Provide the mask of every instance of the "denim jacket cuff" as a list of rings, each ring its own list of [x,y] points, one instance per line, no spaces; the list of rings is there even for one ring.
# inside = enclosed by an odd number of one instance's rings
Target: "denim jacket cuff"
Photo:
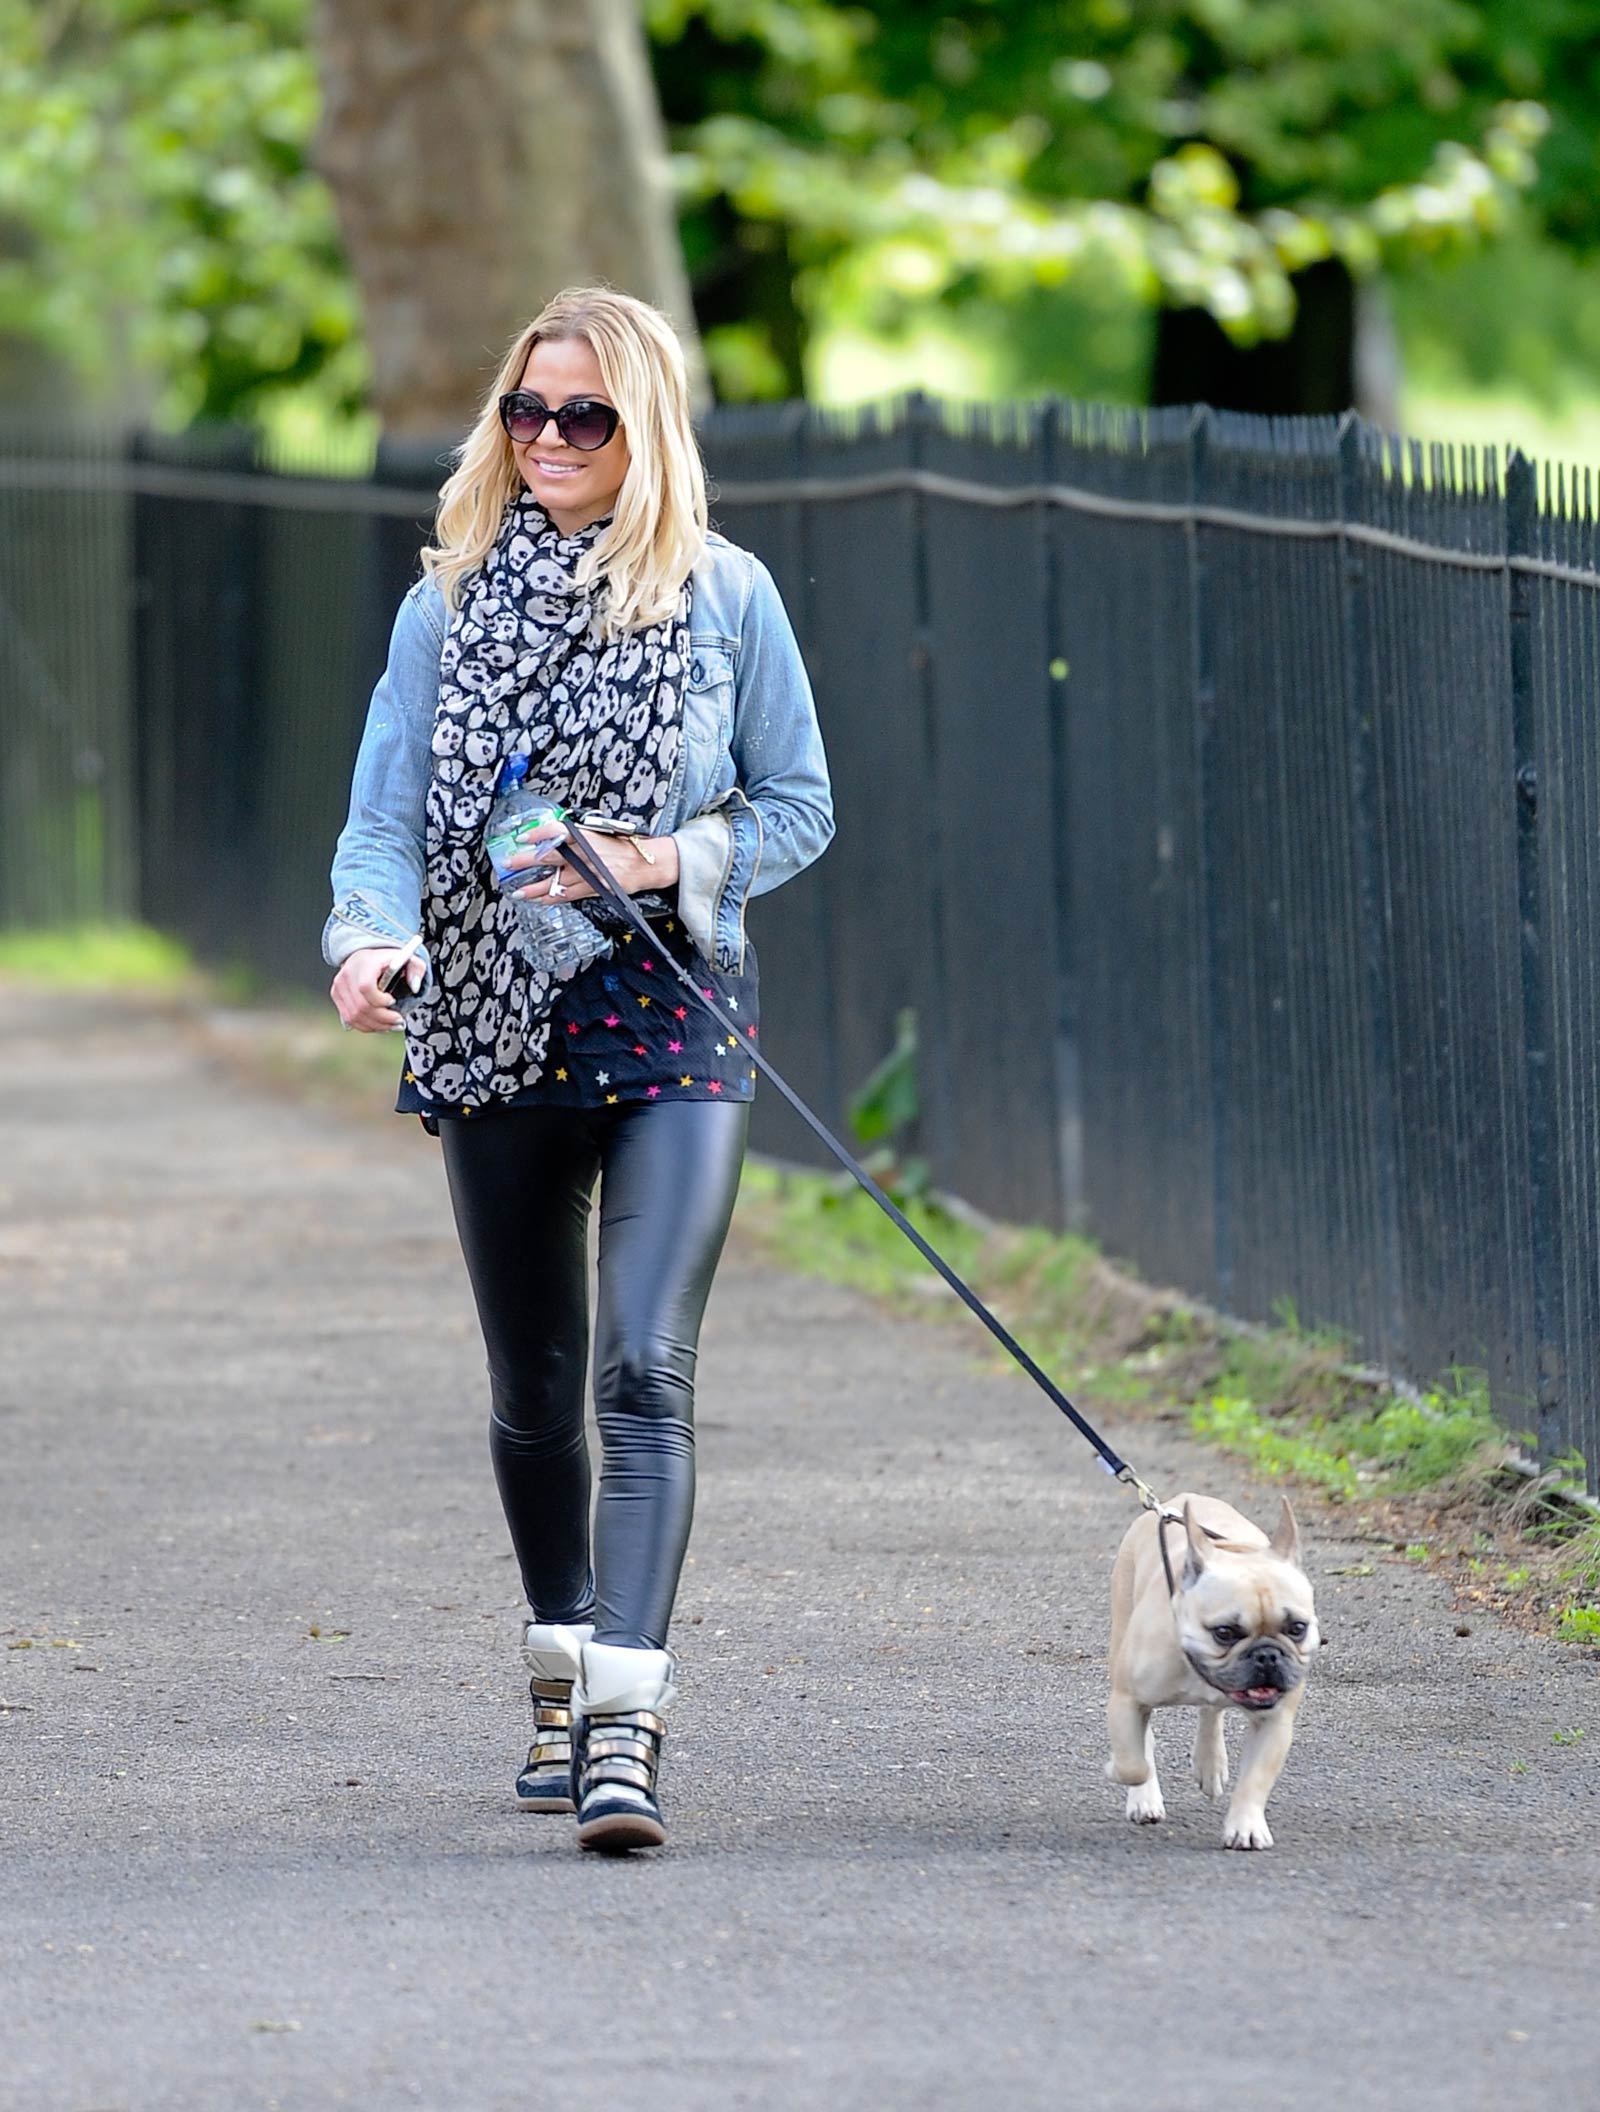
[[[761,862],[763,831],[759,812],[737,786],[718,805],[673,831],[679,852],[678,908],[686,929],[701,956],[720,972],[741,972],[745,963],[745,907]]]
[[[720,971],[743,972],[746,944],[745,913],[762,861],[764,831],[759,808],[736,785],[730,792],[726,813],[732,837],[732,850],[716,912],[717,954],[713,962]]]
[[[720,809],[698,815],[672,832],[678,850],[679,866],[677,901],[679,914],[694,947],[708,963],[714,961],[716,950],[716,923],[719,898],[732,861],[733,833],[730,818]]]
[[[338,968],[358,949],[380,946],[403,945],[418,929],[416,924],[406,926],[364,891],[356,889],[344,900],[336,904],[326,920],[321,939],[322,956],[329,965]],[[426,948],[418,947],[418,955],[428,964]],[[432,978],[431,963],[428,967],[428,980]]]

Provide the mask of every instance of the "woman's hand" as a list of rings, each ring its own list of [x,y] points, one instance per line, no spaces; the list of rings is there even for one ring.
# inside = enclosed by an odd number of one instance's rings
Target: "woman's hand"
[[[573,830],[581,839],[581,848],[591,861],[604,864],[619,887],[629,894],[672,888],[679,878],[677,843],[671,836],[637,838],[651,854],[647,861],[633,838]],[[508,891],[526,899],[567,901],[597,893],[559,853],[553,867],[545,862],[551,841],[564,833],[568,825],[549,821],[528,832],[523,841],[527,847],[514,853],[507,863],[508,869],[536,868],[527,886]],[[559,888],[552,894],[552,882],[559,879]]]
[[[400,946],[363,947],[351,953],[340,967],[329,992],[344,1026],[363,1032],[393,1031],[404,1027],[401,1015],[389,995],[378,989],[378,976],[404,952]],[[419,988],[426,977],[426,964],[419,954],[411,954],[400,974],[411,990]]]

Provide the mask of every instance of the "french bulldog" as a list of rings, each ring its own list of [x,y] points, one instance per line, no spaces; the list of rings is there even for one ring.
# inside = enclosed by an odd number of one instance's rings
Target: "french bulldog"
[[[1301,1568],[1298,1527],[1287,1498],[1271,1539],[1232,1507],[1215,1498],[1190,1493],[1134,1521],[1120,1545],[1112,1575],[1108,1776],[1127,1787],[1126,1818],[1135,1825],[1160,1823],[1166,1813],[1156,1768],[1151,1718],[1155,1709],[1193,1705],[1199,1711],[1192,1761],[1195,1778],[1206,1796],[1220,1799],[1230,1780],[1223,1731],[1223,1710],[1238,1709],[1247,1719],[1239,1776],[1227,1813],[1222,1844],[1228,1849],[1257,1850],[1273,1846],[1264,1808],[1290,1749],[1307,1671],[1320,1640],[1310,1583]]]

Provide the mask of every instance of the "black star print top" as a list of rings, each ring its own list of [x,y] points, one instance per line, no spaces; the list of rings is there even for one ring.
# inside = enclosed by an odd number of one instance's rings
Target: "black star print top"
[[[616,932],[612,952],[582,969],[554,1004],[546,1063],[540,1080],[507,1097],[449,1104],[428,1099],[406,1067],[399,1084],[395,1112],[419,1115],[432,1134],[441,1119],[468,1118],[525,1104],[587,1108],[638,1100],[752,1100],[757,1073],[749,1055],[758,1031],[758,979],[754,945],[747,941],[740,973],[715,972],[695,950],[676,915],[650,919],[651,945],[636,933]],[[670,964],[675,959],[693,969],[698,987],[712,996],[729,1022],[723,1027],[689,996]]]

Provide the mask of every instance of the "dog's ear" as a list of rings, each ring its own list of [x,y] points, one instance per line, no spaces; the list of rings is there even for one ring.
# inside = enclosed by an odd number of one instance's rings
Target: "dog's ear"
[[[1187,1588],[1197,1580],[1207,1565],[1211,1550],[1211,1541],[1194,1518],[1191,1504],[1186,1502],[1182,1513],[1187,1541],[1187,1550],[1182,1584]]]
[[[1271,1536],[1270,1545],[1272,1552],[1284,1561],[1298,1565],[1300,1561],[1300,1541],[1297,1522],[1289,1499],[1285,1495],[1282,1499],[1279,1518]]]

